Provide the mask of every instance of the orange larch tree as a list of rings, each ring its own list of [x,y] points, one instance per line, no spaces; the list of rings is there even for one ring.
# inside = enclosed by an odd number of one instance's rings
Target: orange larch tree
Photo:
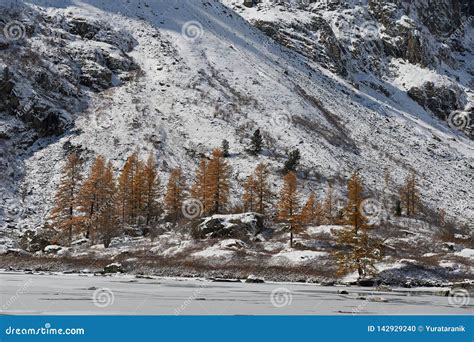
[[[68,244],[71,245],[73,233],[80,220],[77,214],[77,210],[79,205],[78,196],[79,191],[83,179],[82,170],[82,161],[76,153],[71,153],[67,158],[66,164],[63,166],[61,179],[55,198],[55,204],[51,212],[50,216],[55,226],[62,230],[67,230]]]
[[[214,149],[208,165],[207,172],[209,182],[206,188],[206,194],[207,202],[205,206],[210,214],[218,214],[222,213],[226,210],[229,199],[230,184],[231,168],[224,156],[222,150],[218,149]]]
[[[208,164],[206,159],[202,158],[196,171],[194,182],[192,186],[191,193],[192,198],[200,201],[204,212],[205,213],[208,211],[206,206],[209,202],[207,189],[209,181],[208,170]]]
[[[285,175],[283,179],[284,183],[280,193],[280,198],[278,204],[278,218],[283,221],[289,223],[290,233],[290,247],[293,247],[293,237],[299,227],[300,220],[299,209],[299,202],[297,190],[297,179],[295,173],[290,171]]]
[[[172,169],[168,182],[165,196],[164,201],[165,208],[168,218],[172,220],[175,224],[181,217],[182,213],[182,206],[187,193],[186,184],[184,177],[180,168]]]

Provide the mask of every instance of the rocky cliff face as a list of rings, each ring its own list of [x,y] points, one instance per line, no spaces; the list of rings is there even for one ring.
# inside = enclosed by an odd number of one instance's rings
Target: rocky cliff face
[[[37,7],[11,6],[0,7],[0,25],[3,29],[0,38],[0,163],[1,202],[0,217],[11,222],[20,214],[17,207],[9,207],[4,200],[8,198],[22,196],[15,184],[24,177],[23,159],[42,146],[33,146],[40,139],[45,139],[63,134],[73,126],[75,118],[87,109],[91,92],[100,92],[131,79],[139,72],[138,66],[128,54],[136,43],[130,34],[114,30],[107,23],[61,12],[56,15],[44,11]],[[32,213],[24,211],[22,215],[27,216]]]
[[[261,1],[250,8],[241,7],[237,0],[227,3],[253,24],[274,39],[286,46],[318,62],[322,66],[344,77],[357,87],[369,87],[388,98],[395,96],[398,91],[406,93],[423,108],[435,116],[448,122],[452,113],[459,111],[470,123],[460,129],[474,138],[472,127],[472,94],[474,70],[472,63],[474,55],[473,30],[473,2],[466,0],[421,1],[400,0],[388,2],[383,0],[325,1],[283,1]]]
[[[24,129],[32,129],[40,137],[61,134],[67,128],[76,112],[84,111],[86,93],[83,87],[96,91],[101,91],[120,84],[131,77],[133,71],[137,71],[138,67],[127,54],[134,47],[134,40],[129,34],[115,31],[104,22],[92,21],[85,18],[65,15],[54,16],[48,15],[40,10],[16,8],[2,10],[2,21],[11,25],[4,28],[6,33],[2,38],[0,61],[0,110],[17,119],[25,125]],[[9,137],[7,130],[1,134]],[[27,39],[34,35],[34,39]]]

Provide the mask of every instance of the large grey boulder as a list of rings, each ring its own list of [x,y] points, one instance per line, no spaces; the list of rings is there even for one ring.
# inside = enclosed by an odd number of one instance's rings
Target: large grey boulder
[[[19,243],[21,248],[26,251],[34,253],[35,252],[44,250],[45,247],[52,245],[54,245],[53,241],[56,234],[56,232],[52,230],[38,229],[37,231],[29,230],[25,232],[21,238]]]
[[[224,215],[214,215],[201,220],[197,227],[198,237],[202,239],[205,238],[223,238],[221,239],[233,238],[245,241],[248,241],[253,239],[264,230],[264,220],[263,216],[256,213],[242,213],[244,214]]]

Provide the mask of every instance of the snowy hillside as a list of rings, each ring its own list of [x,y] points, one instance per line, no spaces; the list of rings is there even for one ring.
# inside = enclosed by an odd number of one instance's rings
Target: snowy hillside
[[[47,2],[27,3],[30,11],[21,14],[32,20],[42,15],[57,18],[76,18],[111,26],[118,32],[126,32],[136,40],[136,46],[129,54],[142,70],[144,76],[99,94],[82,90],[88,99],[87,109],[75,115],[75,124],[70,133],[57,140],[40,140],[35,148],[25,152],[19,166],[25,173],[24,181],[30,183],[25,202],[35,206],[38,215],[44,214],[51,195],[48,191],[64,155],[64,143],[109,156],[119,168],[126,155],[137,148],[142,152],[155,150],[164,168],[179,165],[193,170],[197,160],[191,156],[207,152],[225,138],[229,139],[233,155],[232,164],[237,178],[244,179],[256,161],[247,157],[243,150],[253,129],[260,127],[271,142],[267,158],[276,169],[285,150],[298,146],[303,153],[302,163],[314,181],[307,186],[319,190],[325,189],[325,179],[346,175],[359,168],[372,189],[380,191],[383,168],[390,168],[398,184],[409,168],[415,168],[423,179],[422,189],[424,197],[433,207],[445,207],[449,213],[457,212],[472,218],[472,189],[473,144],[461,134],[430,117],[405,96],[393,101],[368,92],[359,91],[340,78],[322,69],[315,63],[276,44],[219,3],[183,2],[170,3],[165,2],[102,5],[94,2],[79,2],[73,6],[65,1],[61,6],[49,7]],[[27,49],[46,40],[47,35],[39,31],[30,38],[17,41],[2,53],[2,59],[8,58],[13,49]],[[72,45],[82,44],[81,40],[74,37]],[[43,54],[47,56],[49,46],[45,44]],[[15,186],[21,188],[21,178]]]
[[[360,170],[372,197],[379,198],[384,188],[384,172],[389,169],[393,181],[387,193],[394,194],[410,170],[414,168],[419,178],[423,202],[432,209],[445,208],[448,215],[469,223],[474,217],[474,142],[464,133],[447,125],[445,120],[434,116],[408,96],[406,90],[430,80],[439,85],[442,76],[438,71],[393,59],[376,80],[374,71],[360,69],[361,59],[338,67],[335,58],[325,65],[319,60],[288,46],[282,46],[246,20],[289,21],[310,18],[309,11],[282,12],[278,9],[238,8],[230,1],[166,1],[32,0],[1,5],[3,25],[16,21],[22,37],[12,40],[5,35],[0,43],[0,67],[4,88],[9,84],[15,90],[0,98],[0,157],[1,179],[0,226],[3,230],[4,244],[11,243],[5,236],[19,236],[21,231],[42,227],[51,207],[60,171],[69,150],[80,150],[89,164],[96,154],[102,154],[112,161],[117,171],[122,167],[126,157],[136,150],[143,156],[152,151],[157,157],[162,180],[167,180],[170,168],[181,166],[190,181],[201,154],[208,154],[226,138],[230,144],[230,163],[233,169],[234,202],[241,199],[240,185],[260,161],[268,161],[273,175],[273,190],[277,191],[281,183],[280,171],[288,150],[299,148],[302,155],[298,176],[305,194],[313,190],[322,197],[329,180],[336,180],[336,193],[344,192],[344,181],[354,170]],[[467,94],[472,82],[472,34],[468,31],[464,64],[446,68],[448,77],[459,75],[458,88]],[[265,152],[257,157],[245,153],[250,137],[258,127],[264,134]],[[369,85],[390,74],[384,83],[391,96],[387,97]],[[466,95],[459,95],[459,105],[468,106]],[[49,110],[34,111],[42,105]],[[335,15],[330,10],[322,16]]]
[[[392,99],[396,103],[407,102],[406,95],[429,113],[449,122],[453,119],[453,111],[459,111],[472,118],[473,89],[473,19],[474,9],[471,2],[454,0],[428,3],[420,1],[401,1],[394,3],[379,0],[333,1],[256,1],[252,7],[242,6],[242,2],[225,0],[227,4],[254,25],[282,44],[342,76],[364,92],[373,93],[383,96],[387,100]],[[468,134],[472,134],[472,125],[465,123],[463,128]]]

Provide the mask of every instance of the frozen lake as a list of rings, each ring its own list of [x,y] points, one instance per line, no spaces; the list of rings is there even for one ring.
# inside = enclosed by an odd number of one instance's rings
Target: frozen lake
[[[447,289],[438,288],[394,289],[390,291],[376,291],[371,288],[337,286],[325,287],[311,284],[289,283],[273,283],[255,284],[231,282],[213,282],[202,279],[166,278],[138,279],[133,276],[103,276],[68,274],[27,274],[16,272],[0,272],[1,299],[0,308],[3,314],[28,314],[51,315],[62,314],[181,315],[332,315],[336,314],[379,315],[395,315],[472,314],[473,305],[457,307],[448,303],[448,298],[435,294]],[[341,290],[349,292],[341,294]]]

